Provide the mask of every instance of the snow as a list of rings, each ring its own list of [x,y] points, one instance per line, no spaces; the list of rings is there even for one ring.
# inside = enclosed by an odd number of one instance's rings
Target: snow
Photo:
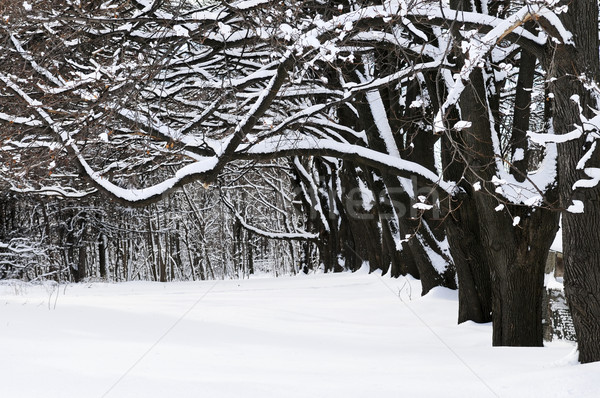
[[[563,143],[580,138],[584,131],[580,128],[569,133],[560,135],[541,133],[534,133],[530,131],[527,132],[527,136],[534,142],[538,144],[544,145],[548,143]]]
[[[429,205],[425,203],[414,203],[412,207],[419,210],[425,210],[423,211],[429,210],[434,207],[431,205]]]
[[[512,161],[515,162],[523,160],[525,157],[524,149],[522,148],[517,148],[514,153]]]
[[[420,16],[431,19],[438,18],[460,23],[470,23],[486,25],[494,31],[493,35],[497,35],[497,32],[501,32],[501,36],[506,32],[511,31],[524,39],[543,46],[547,40],[545,34],[541,33],[536,36],[522,27],[519,22],[526,19],[530,15],[534,15],[545,9],[542,7],[529,5],[510,16],[505,20],[489,15],[473,12],[457,11],[445,7],[440,7],[440,2],[422,2],[410,8],[409,14],[415,16]],[[560,29],[560,34],[567,34],[559,21],[553,20],[552,22],[557,23],[557,29]]]
[[[22,124],[30,126],[40,126],[41,122],[37,120],[32,117],[15,117],[15,116],[0,112],[0,120],[8,121],[9,123]],[[18,145],[17,141],[13,144]]]
[[[354,274],[305,275],[278,279],[262,278],[247,280],[169,283],[133,282],[117,284],[91,283],[58,286],[51,284],[35,285],[11,282],[0,283],[0,351],[0,370],[3,396],[34,397],[213,397],[428,397],[597,397],[600,391],[597,379],[600,364],[577,365],[573,360],[573,346],[565,342],[550,343],[544,348],[491,348],[491,325],[468,322],[457,326],[457,293],[440,287],[421,298],[419,282],[409,278],[392,279],[362,272]]]
[[[411,75],[419,71],[431,69],[438,67],[442,64],[442,59],[434,61],[422,63],[413,65],[411,68],[398,71],[387,76],[374,79],[368,83],[360,84],[353,82],[348,82],[344,84],[344,88],[349,90],[346,97],[350,97],[350,94],[367,91],[394,83],[409,75]]]
[[[544,18],[556,29],[559,36],[561,40],[564,44],[574,45],[573,37],[571,33],[566,29],[555,12],[552,11],[547,8],[542,8],[538,13],[538,17]],[[563,12],[562,8],[561,10],[556,10],[559,12]]]
[[[427,197],[422,195],[420,195],[416,198],[420,201],[412,205],[412,207],[419,210],[429,210],[433,208],[433,205],[427,204]]]
[[[557,280],[555,277],[553,272],[544,275],[544,286],[548,289],[558,290],[563,291],[564,289],[564,284]]]
[[[360,203],[365,211],[370,212],[375,204],[375,199],[372,190],[368,188],[364,181],[360,178],[357,178],[358,187],[361,197]]]
[[[370,108],[373,119],[378,130],[380,138],[382,139],[385,145],[387,154],[397,158],[401,158],[396,141],[395,140],[392,129],[389,123],[385,106],[379,90],[371,90],[366,93],[366,98]],[[366,56],[362,58],[366,65],[368,61]],[[361,77],[361,83],[365,83],[367,79]],[[372,76],[367,74],[367,78],[372,79]],[[365,68],[367,73],[369,68]]]
[[[527,206],[533,207],[534,206],[538,206],[543,202],[543,198],[541,196],[537,195],[538,196],[534,196],[524,201],[524,204]]]
[[[571,213],[583,213],[584,211],[584,204],[582,201],[578,200],[573,200],[571,205],[567,208],[567,211]]]
[[[79,191],[75,189],[71,188],[67,188],[56,185],[52,186],[45,186],[38,189],[32,188],[20,188],[13,186],[9,189],[13,192],[18,193],[29,194],[33,193],[38,195],[53,196],[59,196],[65,198],[69,198],[76,199],[83,198],[89,195],[97,192],[97,190],[93,188],[85,191]]]
[[[227,38],[231,34],[232,30],[231,26],[228,25],[221,22],[218,22],[219,32],[223,37]]]
[[[470,121],[458,121],[454,126],[453,128],[458,131],[469,128],[473,125],[472,124]]]
[[[551,251],[554,251],[562,253],[563,252],[562,241],[562,216],[560,216],[559,221],[559,227],[554,240],[550,248]]]
[[[574,190],[579,187],[588,188],[592,188],[596,186],[600,183],[600,168],[585,168],[584,173],[591,179],[580,179],[574,183],[572,189]]]
[[[580,170],[584,169],[586,164],[591,158],[596,148],[597,142],[595,141],[591,144],[590,148],[585,154],[579,161],[576,167],[576,169]]]

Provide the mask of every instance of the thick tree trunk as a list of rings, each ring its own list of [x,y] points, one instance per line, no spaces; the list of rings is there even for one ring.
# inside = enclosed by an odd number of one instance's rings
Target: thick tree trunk
[[[480,323],[492,322],[492,291],[490,271],[490,266],[482,238],[477,204],[473,197],[474,191],[472,184],[476,182],[480,182],[477,176],[469,175],[470,182],[463,178],[467,165],[459,153],[461,149],[456,147],[454,143],[461,145],[468,139],[472,138],[470,134],[464,135],[460,132],[450,131],[448,136],[442,136],[442,161],[444,172],[444,178],[451,181],[459,181],[464,193],[457,196],[448,198],[442,202],[444,206],[443,211],[446,215],[444,225],[448,239],[450,249],[456,269],[459,289],[459,307],[458,322],[472,321]],[[458,115],[453,111],[451,124],[458,120]],[[465,118],[472,117],[467,108],[463,110]],[[467,158],[480,155],[476,150],[473,154],[465,153]],[[438,85],[431,78],[428,85],[433,88]],[[483,131],[489,130],[488,126]]]
[[[373,181],[370,170],[360,170],[360,176],[356,166],[346,162],[340,174],[341,190],[344,194],[341,201],[337,205],[341,220],[339,231],[341,253],[345,261],[345,268],[355,271],[367,261],[371,271],[381,269],[385,272],[389,266],[389,259],[384,256],[383,249],[383,237],[379,222],[379,208],[376,203],[367,204],[363,203],[362,192],[359,188],[358,181],[359,177],[368,186],[367,190],[372,188]]]
[[[501,269],[495,269],[492,273],[492,306],[493,346],[543,346],[542,309],[542,290],[544,265],[542,261],[533,262],[525,256],[517,255],[517,258],[504,257],[514,253],[505,253],[497,252],[499,266],[511,265]]]
[[[563,212],[562,217],[563,245],[565,268],[565,291],[572,314],[579,347],[579,359],[582,363],[600,361],[600,266],[600,188],[596,186],[592,188],[574,188],[573,184],[580,179],[589,180],[582,169],[577,169],[577,164],[591,147],[584,134],[580,139],[567,142],[559,145],[559,183],[561,207],[566,210],[578,200],[582,203],[584,213]],[[589,107],[596,108],[596,103],[580,79],[582,75],[598,81],[599,70],[598,51],[598,2],[594,0],[582,0],[577,2],[569,2],[568,12],[560,15],[563,23],[573,34],[575,46],[557,45],[555,52],[549,56],[545,65],[548,72],[550,91],[554,94],[553,121],[556,134],[564,134],[573,130],[575,124],[581,125],[578,104],[582,107],[584,114],[588,117],[592,116]],[[586,163],[585,168],[600,168],[600,154],[597,149]],[[575,103],[571,97],[578,94],[580,104]]]
[[[545,265],[549,249],[557,229],[557,216],[553,212],[543,209],[536,209],[528,216],[529,209],[512,208],[512,215],[521,217],[522,221],[513,227],[513,219],[509,214],[496,212],[491,202],[493,198],[486,194],[480,194],[476,200],[483,202],[479,207],[479,212],[482,241],[491,272],[492,300],[493,346],[543,346],[542,311],[542,297]]]
[[[460,197],[456,209],[449,209],[449,215],[445,222],[446,231],[457,274],[459,287],[459,306],[458,323],[469,321],[484,323],[492,321],[492,290],[489,265],[483,247],[477,209],[474,202],[468,194]]]
[[[596,188],[578,197],[585,205],[585,214],[563,214],[562,224],[563,232],[563,244],[565,267],[565,291],[573,319],[579,348],[579,360],[583,363],[600,361],[600,226],[600,205],[598,201],[600,194],[600,189]]]
[[[469,151],[463,154],[468,159],[467,178],[470,184],[482,183],[482,189],[478,191],[471,191],[478,217],[482,249],[485,259],[480,266],[489,265],[492,288],[492,304],[493,344],[505,346],[538,346],[543,344],[541,304],[543,286],[543,272],[548,250],[557,226],[557,218],[555,214],[541,209],[529,210],[505,204],[506,208],[500,212],[495,209],[500,199],[494,196],[495,186],[489,182],[496,175],[495,154],[492,143],[492,133],[488,109],[489,104],[482,100],[486,98],[485,82],[481,71],[476,71],[471,74],[471,84],[465,90],[460,100],[461,118],[472,123],[472,127],[456,136]],[[466,298],[477,301],[462,309],[464,314],[472,306],[483,304],[479,295],[472,293]],[[464,277],[474,276],[472,269],[463,269],[458,272]],[[485,276],[478,281],[485,285]],[[465,224],[467,232],[474,229]],[[467,261],[460,266],[470,265]],[[515,222],[517,215],[521,222]]]

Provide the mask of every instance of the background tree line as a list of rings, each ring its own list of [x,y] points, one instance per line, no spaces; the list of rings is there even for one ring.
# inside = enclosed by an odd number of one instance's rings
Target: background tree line
[[[74,199],[30,193],[12,192],[7,188],[0,202],[1,223],[0,228],[0,278],[5,279],[21,279],[33,281],[43,279],[77,282],[96,280],[123,281],[137,280],[168,281],[245,278],[254,273],[268,273],[275,276],[295,274],[304,269],[317,267],[316,259],[304,259],[301,247],[295,243],[270,239],[242,227],[229,205],[234,203],[246,217],[264,228],[281,229],[301,216],[288,207],[293,206],[286,197],[279,167],[275,167],[247,185],[243,183],[247,178],[236,174],[237,182],[217,187],[190,187],[155,204],[141,208],[131,208],[107,201],[95,194],[82,198]],[[270,173],[277,175],[276,186],[272,187],[263,182]],[[275,207],[279,212],[279,218],[272,210],[264,208]],[[251,206],[240,205],[251,201]]]

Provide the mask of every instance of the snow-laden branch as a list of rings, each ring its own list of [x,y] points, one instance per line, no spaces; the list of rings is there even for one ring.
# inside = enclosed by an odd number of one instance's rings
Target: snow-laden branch
[[[21,238],[13,238],[8,243],[0,242],[0,249],[7,250],[10,254],[22,256],[42,256],[46,254],[44,250],[36,245],[37,242],[33,242],[27,239]],[[0,257],[6,256],[8,253],[0,253]]]
[[[527,132],[527,136],[534,142],[543,145],[550,143],[563,143],[574,140],[578,139],[582,136],[583,132],[583,128],[577,128],[569,133],[557,135],[555,134],[541,133]]]
[[[13,186],[11,186],[10,190],[15,193],[30,194],[42,195],[47,196],[58,196],[64,198],[78,199],[86,197],[93,194],[97,192],[97,190],[93,189],[85,191],[80,191],[72,189],[67,187],[53,186],[45,186],[38,188],[20,188]]]
[[[236,127],[230,136],[221,142],[215,156],[204,157],[179,169],[174,176],[150,187],[138,189],[129,189],[123,188],[110,181],[92,167],[73,138],[74,133],[66,131],[47,112],[43,103],[34,99],[7,75],[0,72],[0,80],[4,83],[34,110],[45,124],[57,134],[61,141],[65,145],[88,176],[96,186],[110,193],[115,197],[129,203],[145,203],[156,200],[189,182],[200,179],[211,180],[230,161],[237,148],[245,137],[249,133],[263,113],[267,110],[287,76],[288,70],[293,64],[293,56],[289,50],[281,59],[276,73],[254,103],[244,118]],[[190,142],[186,140],[187,135],[179,135],[172,132],[167,125],[162,125],[159,121],[153,121],[152,125],[158,125],[158,131],[168,137],[178,140],[183,139],[188,146],[192,146]],[[140,115],[131,115],[125,110],[121,115],[140,122]],[[202,140],[202,145],[206,145],[206,141]]]
[[[92,168],[81,152],[80,148],[72,138],[72,134],[63,129],[59,123],[55,122],[49,114],[43,109],[43,105],[40,101],[32,99],[25,91],[4,73],[0,72],[0,79],[24,101],[38,114],[46,125],[56,133],[62,142],[74,156],[76,160],[83,169],[89,178],[99,187],[109,192],[117,198],[133,203],[157,198],[166,193],[171,191],[180,183],[191,176],[204,173],[213,168],[216,163],[216,158],[209,158],[203,162],[197,162],[184,167],[175,177],[166,180],[150,188],[136,189],[127,189],[120,187],[106,179]]]
[[[507,25],[505,20],[494,16],[476,12],[461,11],[442,6],[437,2],[420,1],[408,10],[408,16],[418,18],[421,23],[437,24],[437,21],[444,21],[448,24],[455,23],[462,25],[469,25],[474,28],[480,28],[486,27],[491,30],[488,34],[495,30],[502,33],[496,37],[497,42],[511,33],[521,38],[521,40],[526,40],[541,46],[545,44],[547,39],[547,35],[541,32],[536,36],[521,26],[523,22],[513,21]],[[525,5],[523,8],[513,15],[520,14],[524,15],[531,14],[541,15],[540,12],[546,9],[539,5]],[[565,37],[570,37],[564,28],[560,31],[565,33]]]
[[[379,90],[375,89],[366,92],[366,99],[368,104],[374,121],[380,136],[386,148],[387,153],[392,157],[401,158],[395,138],[393,137],[393,133],[388,120],[387,112],[383,103]],[[373,78],[370,75],[368,66],[365,69],[365,76],[359,73],[359,77],[362,83]],[[363,59],[363,63],[366,63],[367,59]]]
[[[33,117],[22,117],[11,115],[1,112],[0,113],[0,119],[7,122],[11,124],[23,125],[33,127],[40,126],[41,122]]]
[[[484,58],[502,39],[529,20],[540,18],[544,18],[549,19],[561,34],[562,40],[566,43],[572,43],[572,36],[566,30],[552,11],[547,9],[543,4],[527,4],[516,12],[505,19],[497,19],[494,28],[481,38],[475,40],[471,40],[463,50],[466,52],[466,58],[464,64],[459,73],[455,77],[446,99],[436,115],[434,125],[436,132],[441,133],[445,130],[444,119],[447,111],[456,104],[467,85],[471,74],[475,69],[481,67]],[[453,10],[447,10],[448,15],[456,15],[457,18],[464,13]]]
[[[143,101],[124,105],[111,100],[98,104],[107,114],[113,112],[119,115],[120,121],[162,141],[176,143],[184,154],[195,160],[161,182],[146,188],[126,189],[109,180],[82,155],[82,150],[72,138],[77,131],[66,131],[76,125],[71,122],[58,122],[51,116],[56,110],[22,87],[23,83],[4,73],[0,78],[39,115],[37,119],[11,118],[24,124],[42,123],[54,130],[96,186],[127,202],[142,203],[156,199],[191,181],[214,178],[230,160],[250,158],[273,158],[299,154],[336,156],[400,175],[418,174],[451,193],[455,183],[443,181],[441,176],[415,163],[401,159],[385,111],[379,91],[417,73],[449,66],[444,48],[407,39],[410,35],[425,41],[427,35],[416,26],[417,21],[441,25],[436,19],[476,25],[490,30],[486,35],[473,37],[464,67],[452,81],[449,94],[436,117],[436,130],[442,131],[444,114],[458,101],[472,71],[477,68],[491,49],[509,33],[519,35],[533,43],[544,44],[545,34],[533,35],[522,27],[523,22],[532,18],[544,18],[552,22],[554,14],[542,5],[528,5],[504,20],[475,13],[456,12],[433,2],[419,2],[409,8],[404,1],[391,0],[336,15],[325,21],[317,17],[300,21],[296,27],[284,28],[269,37],[261,25],[253,30],[244,24],[253,22],[238,18],[240,10],[267,6],[265,1],[240,2],[175,16],[162,11],[159,2],[138,0],[139,10],[128,17],[138,19],[139,24],[117,16],[114,20],[82,19],[76,23],[105,24],[100,28],[89,28],[91,35],[123,33],[124,37],[144,37],[156,43],[170,37],[186,37],[189,41],[185,56],[175,56],[156,65],[167,69],[153,75],[152,80],[139,89]],[[424,62],[410,65],[410,61],[401,69],[380,77],[366,76],[358,83],[342,83],[339,90],[326,89],[320,84],[303,84],[289,78],[290,71],[313,56],[312,61],[347,62],[322,55],[328,52],[334,55],[345,43],[383,39],[401,49],[421,51]],[[344,142],[342,135],[329,132],[324,111],[352,101],[356,95],[364,93],[387,153]],[[83,87],[81,96],[93,97],[93,90],[83,92],[88,87],[105,84],[118,70],[127,71],[122,65],[101,66],[97,64],[86,73],[72,73],[77,79],[67,82],[41,67],[13,35],[12,42],[18,53],[55,87],[37,86],[48,94],[57,95]],[[306,100],[307,106],[290,106],[273,112],[280,117],[273,128],[264,127],[259,122],[278,100],[278,106],[297,98],[314,100],[319,95],[327,98],[317,103]],[[286,133],[306,122],[306,130],[317,128],[324,130],[319,139],[287,140]],[[205,90],[216,90],[194,102],[185,98],[189,90]],[[247,43],[249,54],[255,49],[256,39],[262,40],[261,55],[251,57],[240,46]],[[215,57],[200,67],[196,63],[198,52]],[[161,18],[172,20],[170,24],[152,31],[146,22],[161,26]],[[375,29],[391,21],[394,25],[393,34]],[[219,102],[230,95],[235,98],[237,109]],[[556,21],[556,28],[564,41],[570,40],[568,34]],[[352,140],[355,136],[368,145],[365,135],[349,130]],[[184,108],[163,106],[162,100],[170,100]],[[173,53],[168,50],[152,50],[155,57]],[[208,43],[212,40],[228,44],[227,49]],[[235,64],[240,70],[221,70]],[[7,120],[12,116],[0,114],[0,119]],[[225,93],[215,101],[219,89]],[[228,56],[237,61],[228,65]],[[191,134],[197,126],[201,134]],[[284,55],[273,61],[273,54]],[[546,156],[551,164],[551,150]],[[123,79],[124,74],[119,75],[119,85]],[[365,29],[374,22],[374,28]]]
[[[263,229],[258,228],[247,223],[244,219],[239,213],[240,212],[235,212],[235,218],[239,221],[243,228],[259,236],[264,237],[269,239],[286,240],[302,240],[306,241],[315,240],[319,238],[318,234],[306,232],[277,232],[267,231]]]
[[[356,163],[375,168],[387,173],[401,175],[418,175],[428,180],[449,194],[455,194],[456,184],[445,180],[440,176],[420,164],[368,148],[347,143],[341,143],[330,140],[309,138],[287,139],[276,137],[245,148],[241,147],[236,158],[243,159],[253,159],[283,157],[299,155],[330,156],[352,161]]]
[[[571,100],[579,107],[579,117],[582,124],[573,126],[573,130],[567,133],[558,135],[554,134],[538,134],[528,131],[527,136],[533,141],[544,146],[554,145],[566,143],[570,141],[582,139],[590,143],[583,156],[577,162],[575,169],[582,170],[589,179],[580,179],[573,184],[572,189],[583,188],[595,188],[600,182],[600,169],[595,167],[586,167],[587,162],[592,158],[597,148],[597,141],[600,137],[600,112],[595,111],[596,115],[589,119],[584,115],[583,109],[580,103],[580,99],[578,95],[572,95]]]
[[[371,92],[371,95],[375,95],[376,90],[380,88],[385,87],[406,77],[421,72],[438,68],[441,64],[442,60],[438,60],[429,62],[416,64],[387,76],[379,78],[367,80],[360,83],[349,82],[344,85],[344,91],[342,96],[334,97],[329,101],[325,103],[310,105],[292,114],[280,122],[269,131],[269,137],[279,133],[284,133],[290,126],[308,121],[312,117],[321,113],[331,107],[345,103],[349,101],[358,94]],[[360,134],[360,138],[366,143],[366,137]]]

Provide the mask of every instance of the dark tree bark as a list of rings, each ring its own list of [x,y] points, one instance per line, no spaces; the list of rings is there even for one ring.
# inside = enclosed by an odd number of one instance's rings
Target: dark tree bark
[[[478,196],[481,232],[481,236],[491,273],[492,301],[493,346],[543,346],[542,311],[542,296],[545,265],[549,249],[557,229],[557,214],[547,209],[521,209],[511,206],[512,215],[496,212],[493,207],[493,197],[482,194]],[[513,216],[522,217],[519,225],[513,226]]]
[[[531,95],[535,73],[537,58],[532,54],[523,49],[521,51],[519,66],[519,74],[517,82],[513,118],[513,123],[511,135],[512,164],[514,175],[516,180],[521,182],[525,181],[529,160],[527,132],[530,126],[531,108]],[[518,149],[521,151],[522,157],[516,157]]]
[[[379,209],[375,202],[367,212],[361,196],[361,192],[358,187],[358,178],[362,178],[368,186],[372,187],[373,182],[369,171],[361,170],[363,175],[358,175],[356,166],[349,164],[345,164],[340,177],[345,195],[338,207],[342,209],[342,221],[348,237],[341,242],[341,246],[348,269],[357,270],[364,262],[368,262],[370,271],[380,269],[386,272],[389,267],[389,258],[385,258],[383,251],[383,238],[379,222]]]
[[[559,144],[559,184],[561,209],[567,209],[576,200],[583,202],[584,212],[580,214],[567,211],[562,212],[563,245],[565,268],[565,291],[572,314],[579,347],[579,359],[582,363],[600,361],[600,277],[600,187],[573,189],[573,184],[580,179],[589,179],[582,170],[577,169],[577,164],[590,148],[591,143],[587,142],[585,134],[579,139]],[[597,105],[581,79],[583,75],[597,81],[599,76],[598,45],[598,2],[594,0],[583,0],[575,2],[568,2],[568,12],[561,14],[562,23],[573,33],[574,46],[560,43],[551,49],[545,64],[548,74],[550,92],[554,93],[553,116],[555,134],[564,134],[573,130],[575,124],[581,125],[579,105],[587,117],[592,116],[590,107],[595,108]],[[585,167],[600,167],[600,154],[597,149],[588,161]],[[580,104],[571,99],[574,94],[579,96]]]
[[[384,254],[390,254],[384,258],[384,273],[390,268],[393,275],[407,274],[418,275],[422,285],[422,295],[437,286],[444,286],[452,289],[456,289],[455,272],[452,260],[439,250],[437,237],[432,235],[427,227],[428,216],[417,214],[417,210],[412,208],[413,202],[406,189],[410,189],[419,194],[419,189],[423,188],[429,193],[426,183],[417,176],[413,176],[412,186],[405,188],[397,177],[383,171],[370,182],[375,198],[381,198],[383,194],[387,200],[376,200],[376,206],[381,218],[379,223],[383,234],[382,244],[391,241],[392,231],[401,239],[408,235],[413,237],[402,244],[402,251],[395,247],[387,249],[383,247]],[[410,107],[403,112],[398,107],[397,92],[388,89],[379,91],[383,102],[396,147],[399,152],[407,152],[407,159],[416,161],[434,171],[434,143],[437,138],[432,138],[430,133],[421,129],[418,124],[409,122],[414,118],[422,118],[423,114],[413,115]],[[389,152],[388,143],[384,142],[366,98],[360,98],[356,106],[360,115],[357,125],[366,132],[369,143],[369,147],[384,153]],[[448,266],[443,270],[436,269],[427,251],[434,251],[440,258],[444,258]],[[414,83],[410,89],[411,98],[415,98],[420,88]],[[384,61],[388,60],[388,53],[384,51],[380,54]],[[393,220],[386,220],[384,215],[390,215],[395,212]],[[382,70],[390,65],[379,63],[377,67]],[[395,231],[391,230],[392,224],[387,222],[394,222]],[[410,146],[410,155],[406,149],[406,145]]]
[[[108,263],[107,252],[108,247],[107,246],[108,241],[106,236],[104,233],[100,233],[98,240],[99,267],[100,277],[105,279],[107,276],[107,267]]]
[[[492,291],[490,265],[485,250],[480,226],[479,211],[474,196],[473,183],[479,182],[479,178],[469,173],[469,180],[464,179],[465,170],[468,166],[465,159],[479,155],[476,151],[464,153],[465,158],[458,152],[465,148],[470,148],[464,143],[465,137],[461,131],[451,131],[442,137],[442,161],[444,178],[450,181],[459,181],[462,193],[453,197],[448,197],[443,201],[444,225],[454,263],[456,268],[459,289],[459,306],[458,323],[469,321],[483,323],[492,322]],[[440,86],[439,76],[431,76],[427,81],[430,92],[437,92],[443,90]],[[452,124],[459,120],[457,112],[451,112],[448,123]],[[436,96],[432,96],[433,105],[436,110],[440,108]],[[489,125],[483,131],[489,132]]]
[[[88,276],[87,263],[87,249],[85,239],[86,241],[86,225],[85,214],[81,214],[80,217],[82,218],[73,224],[77,225],[78,231],[73,231],[73,233],[79,232],[79,236],[77,240],[78,252],[77,264],[78,264],[77,276],[78,282],[84,279]]]
[[[445,221],[445,227],[457,273],[459,288],[459,306],[458,323],[469,321],[483,323],[492,322],[492,309],[490,269],[483,247],[477,209],[470,194],[465,194],[452,201],[457,207],[447,209],[448,215]]]
[[[481,190],[472,192],[472,196],[476,209],[480,231],[480,240],[486,260],[481,264],[489,266],[491,279],[492,297],[493,344],[497,346],[541,346],[543,337],[542,328],[542,312],[543,272],[548,251],[557,227],[557,215],[545,209],[529,210],[506,204],[506,210],[496,211],[499,199],[494,195],[495,186],[489,182],[496,173],[495,156],[492,143],[488,106],[482,99],[486,98],[485,84],[482,72],[477,70],[471,74],[470,84],[463,93],[460,100],[461,118],[472,123],[470,128],[462,131],[458,138],[467,150],[462,153],[466,156],[467,178],[471,184],[484,180]],[[462,276],[473,276],[472,271],[468,270]],[[513,226],[516,217],[520,217],[521,221]],[[473,295],[473,299],[480,297]]]

